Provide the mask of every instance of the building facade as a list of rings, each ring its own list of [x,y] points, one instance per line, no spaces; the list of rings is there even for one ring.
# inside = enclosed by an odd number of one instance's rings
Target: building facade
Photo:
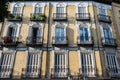
[[[75,79],[75,78],[80,80],[85,78],[89,80],[90,78],[94,80],[103,79],[108,79],[119,78],[120,74],[120,66],[119,62],[120,52],[119,53],[120,46],[120,42],[119,29],[120,25],[118,21],[118,17],[115,12],[120,11],[120,7],[116,9],[116,2],[111,5],[106,4],[92,1],[63,1],[65,2],[59,1],[47,1],[49,2],[36,1],[32,2],[28,1],[26,2],[10,2],[8,5],[8,10],[10,13],[5,20],[4,24],[1,29],[1,37],[0,60],[0,78],[4,79],[8,78],[9,79],[33,79],[31,78],[38,79]]]

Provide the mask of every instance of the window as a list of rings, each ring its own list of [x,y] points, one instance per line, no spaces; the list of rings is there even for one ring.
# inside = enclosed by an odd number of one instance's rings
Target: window
[[[66,57],[67,57],[65,53],[58,53],[60,52],[54,54],[54,75],[58,77],[63,77],[67,76],[67,67],[66,69],[67,64],[65,63],[67,63],[66,59],[67,61]]]
[[[84,41],[82,42],[86,41],[90,41],[89,40],[88,28],[83,27],[79,27],[79,29],[80,41]]]
[[[86,7],[78,7],[78,13],[87,13],[86,10],[87,10]]]
[[[107,64],[108,71],[110,76],[116,75],[118,72],[117,64],[116,55],[112,53],[106,53],[106,57],[105,55]]]
[[[12,71],[14,59],[14,54],[12,53],[2,53],[2,57],[1,55],[2,59],[1,57],[0,71],[0,77],[3,78],[10,78],[11,73]]]
[[[21,7],[19,6],[14,6],[13,13],[14,14],[20,14],[21,12]]]
[[[106,24],[104,24],[103,27],[103,36],[104,40],[103,41],[108,44],[110,44],[108,43],[114,44],[114,39],[112,35],[113,35],[111,29],[111,27]]]
[[[58,41],[64,41],[65,36],[64,32],[64,28],[58,27],[56,27],[55,32],[55,40]]]
[[[29,53],[28,56],[28,60],[26,73],[27,77],[38,77],[40,72],[39,73],[40,69],[40,54],[38,53]]]
[[[42,7],[38,6],[36,6],[35,9],[35,13],[42,13]]]
[[[64,7],[56,7],[56,13],[64,13],[65,11],[64,12]]]
[[[89,76],[94,76],[95,70],[94,61],[94,57],[93,53],[83,53],[82,51],[81,56],[81,64],[82,70],[81,68],[82,74]]]
[[[103,6],[99,8],[99,14],[107,15],[106,14],[106,10]]]

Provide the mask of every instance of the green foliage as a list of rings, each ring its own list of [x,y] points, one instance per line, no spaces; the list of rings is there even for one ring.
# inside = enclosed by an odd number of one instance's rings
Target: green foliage
[[[8,19],[13,19],[14,17],[14,15],[12,14],[8,14]]]
[[[40,14],[38,18],[39,20],[44,21],[46,20],[46,16],[44,14]]]
[[[17,14],[16,19],[21,19],[20,15],[18,15]]]
[[[33,13],[30,18],[31,19],[35,19],[35,15]]]

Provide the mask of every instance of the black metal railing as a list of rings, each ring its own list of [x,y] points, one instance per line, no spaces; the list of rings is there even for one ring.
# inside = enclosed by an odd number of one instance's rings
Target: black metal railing
[[[53,20],[67,20],[67,13],[53,13]]]
[[[76,20],[90,20],[90,14],[88,13],[76,13]]]
[[[106,22],[111,23],[111,21],[110,16],[101,14],[98,15],[98,20],[101,22]]]
[[[39,13],[31,13],[30,16],[30,20],[33,21],[45,21],[46,19],[46,18],[45,14]]]
[[[53,44],[67,44],[67,37],[65,36],[62,37],[56,36],[54,37],[53,38]]]
[[[27,41],[26,44],[39,45],[43,44],[42,43],[42,37],[27,37]]]
[[[120,77],[119,71],[120,71],[120,69],[118,69],[118,68],[114,66],[113,68],[113,66],[111,67],[106,68],[106,73],[107,73],[109,77]]]
[[[21,21],[22,19],[22,13],[16,13],[12,14],[8,14],[8,20]]]
[[[92,77],[96,76],[96,68],[94,68],[91,66],[87,66],[83,68],[79,68],[79,74],[82,76],[88,77]]]
[[[102,41],[103,45],[106,45],[111,46],[109,45],[113,46],[116,46],[116,40],[113,38],[102,38]]]
[[[79,44],[83,45],[81,44],[86,45],[84,44],[88,45],[92,45],[93,43],[93,38],[90,36],[78,36],[78,44]]]
[[[14,44],[17,44],[18,40],[18,37],[8,36],[4,36],[6,37],[2,37],[2,44],[12,44],[10,45]]]
[[[0,78],[10,78],[12,73],[13,68],[8,67],[0,66]]]
[[[23,68],[22,71],[22,77],[28,78],[26,77],[31,78],[39,78],[40,76],[40,68],[35,68],[37,67],[31,68],[33,67],[29,67],[27,68]]]
[[[63,78],[68,77],[69,73],[69,68],[52,68],[51,71],[51,77],[54,78]]]

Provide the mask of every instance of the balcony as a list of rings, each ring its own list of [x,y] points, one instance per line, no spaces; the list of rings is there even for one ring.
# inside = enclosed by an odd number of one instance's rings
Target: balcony
[[[96,75],[96,68],[91,67],[93,66],[86,67],[88,66],[85,67],[84,65],[84,68],[80,68],[79,71],[80,76],[83,77],[95,77]]]
[[[13,69],[9,67],[0,66],[0,78],[11,78],[12,76],[12,71]]]
[[[112,66],[114,67],[110,67],[106,68],[106,73],[107,73],[109,77],[116,78],[120,78],[120,73],[119,72],[120,70],[116,67]]]
[[[2,42],[1,42],[3,46],[17,46],[18,41],[18,37],[6,36],[4,37],[2,37]]]
[[[98,17],[99,22],[111,23],[111,21],[110,16],[105,15],[101,14],[99,14]]]
[[[78,36],[78,40],[77,38],[78,42],[78,45],[83,46],[93,46],[93,38],[92,37],[84,36]]]
[[[67,37],[65,36],[66,37],[61,37],[55,36],[57,37],[53,37],[53,45],[60,46],[67,45],[68,43]]]
[[[27,41],[26,42],[27,46],[42,46],[42,37],[27,37]]]
[[[22,71],[22,77],[25,78],[40,78],[40,68],[34,68],[36,67],[32,68],[23,68]]]
[[[56,21],[67,21],[67,13],[53,13],[53,20]]]
[[[116,41],[114,38],[102,38],[102,45],[107,47],[111,46],[112,47],[116,47],[117,46]]]
[[[30,16],[30,20],[32,21],[36,21],[45,22],[46,20],[46,16],[44,14],[38,13],[32,13]]]
[[[76,20],[79,21],[90,21],[90,14],[88,13],[76,13]]]
[[[51,78],[67,78],[69,73],[69,68],[52,68],[51,71]]]
[[[8,21],[22,21],[22,13],[17,13],[15,14],[8,14]]]

